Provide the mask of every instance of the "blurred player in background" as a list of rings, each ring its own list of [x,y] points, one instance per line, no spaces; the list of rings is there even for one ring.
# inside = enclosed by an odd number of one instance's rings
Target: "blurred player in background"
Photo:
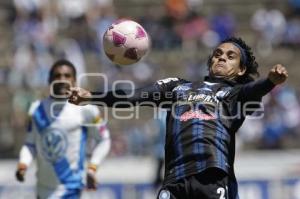
[[[25,178],[26,171],[33,160],[37,159],[37,198],[43,199],[46,198],[80,198],[81,192],[84,187],[86,177],[87,188],[92,190],[96,189],[97,183],[95,177],[96,169],[109,152],[111,143],[109,130],[105,127],[107,126],[100,116],[99,109],[95,106],[90,105],[83,107],[79,107],[72,104],[68,103],[65,94],[67,89],[76,84],[76,70],[73,64],[66,60],[59,60],[53,64],[49,76],[49,83],[51,87],[51,93],[49,97],[33,103],[29,110],[29,123],[25,143],[21,148],[18,166],[17,165],[16,177],[18,181],[23,182]],[[87,173],[85,167],[87,139],[91,136],[97,143],[93,151],[87,169]]]
[[[272,90],[275,86],[284,82],[288,76],[286,68],[279,64],[272,67],[267,77],[260,80],[254,81],[254,76],[258,74],[258,65],[249,46],[240,38],[230,38],[221,42],[214,50],[208,61],[209,74],[203,81],[191,82],[178,78],[170,78],[158,81],[152,85],[140,89],[111,91],[102,97],[96,93],[79,88],[71,88],[69,101],[74,104],[91,103],[100,101],[110,107],[121,108],[130,106],[129,101],[133,106],[144,105],[152,105],[169,108],[167,116],[167,124],[165,148],[165,176],[162,188],[158,195],[158,199],[234,199],[238,198],[236,178],[234,172],[235,142],[235,134],[244,121],[246,116],[252,114],[255,110],[259,110],[262,97]]]

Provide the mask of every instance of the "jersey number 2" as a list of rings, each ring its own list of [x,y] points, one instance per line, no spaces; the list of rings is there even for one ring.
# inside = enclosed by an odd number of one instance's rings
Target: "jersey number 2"
[[[217,190],[217,194],[221,194],[220,195],[219,199],[226,199],[225,194],[225,189],[223,187],[219,187]]]

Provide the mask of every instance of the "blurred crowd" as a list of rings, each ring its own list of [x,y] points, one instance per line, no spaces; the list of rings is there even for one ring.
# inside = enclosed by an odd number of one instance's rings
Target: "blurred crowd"
[[[101,72],[107,75],[110,83],[118,79],[131,79],[139,86],[163,77],[168,76],[167,70],[148,60],[127,68],[121,68],[110,63],[102,51],[102,37],[107,28],[119,17],[125,17],[118,14],[115,4],[112,0],[91,0],[87,1],[77,0],[68,1],[54,0],[14,0],[7,19],[10,26],[6,28],[11,35],[13,41],[7,63],[1,66],[0,73],[1,88],[3,92],[0,99],[7,106],[1,108],[0,149],[2,157],[6,154],[10,157],[16,154],[24,136],[27,110],[30,103],[35,99],[44,95],[47,88],[48,71],[52,63],[59,58],[65,58],[74,63],[79,74],[87,72]],[[221,40],[239,33],[239,25],[237,17],[230,10],[230,6],[222,6],[208,15],[204,15],[201,11],[201,7],[205,4],[205,0],[164,0],[161,4],[162,12],[155,7],[145,8],[144,15],[132,18],[142,24],[151,37],[153,51],[162,51],[175,49],[193,53],[202,48],[213,48]],[[299,137],[300,109],[297,90],[291,87],[284,87],[276,89],[265,99],[265,117],[261,120],[248,120],[239,136],[240,146],[256,148],[274,148],[299,147],[294,138]],[[256,39],[254,44],[258,53],[264,56],[272,53],[274,48],[282,45],[291,48],[300,47],[300,0],[289,0],[287,10],[281,10],[268,1],[255,11],[247,22]],[[115,156],[126,155],[153,155],[155,149],[158,131],[157,123],[150,119],[145,122],[137,122],[113,133],[113,148],[111,154]],[[184,61],[186,69],[184,77],[194,81],[206,74],[205,60],[195,58]],[[94,89],[100,89],[94,85]],[[82,82],[88,84],[92,82]]]

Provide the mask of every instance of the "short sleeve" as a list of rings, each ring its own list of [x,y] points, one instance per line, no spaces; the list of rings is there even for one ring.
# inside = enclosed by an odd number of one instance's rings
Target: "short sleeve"
[[[96,123],[101,119],[100,115],[100,111],[97,106],[91,105],[87,105],[83,107],[83,114],[84,120],[84,124],[92,124]]]

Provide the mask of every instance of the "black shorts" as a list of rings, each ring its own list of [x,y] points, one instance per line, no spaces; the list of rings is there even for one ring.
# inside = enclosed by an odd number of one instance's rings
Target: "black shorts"
[[[215,168],[210,168],[200,173],[183,179],[176,182],[164,185],[160,190],[158,194],[157,199],[238,199],[237,188],[237,183],[235,179],[231,179],[225,172],[219,169]]]

